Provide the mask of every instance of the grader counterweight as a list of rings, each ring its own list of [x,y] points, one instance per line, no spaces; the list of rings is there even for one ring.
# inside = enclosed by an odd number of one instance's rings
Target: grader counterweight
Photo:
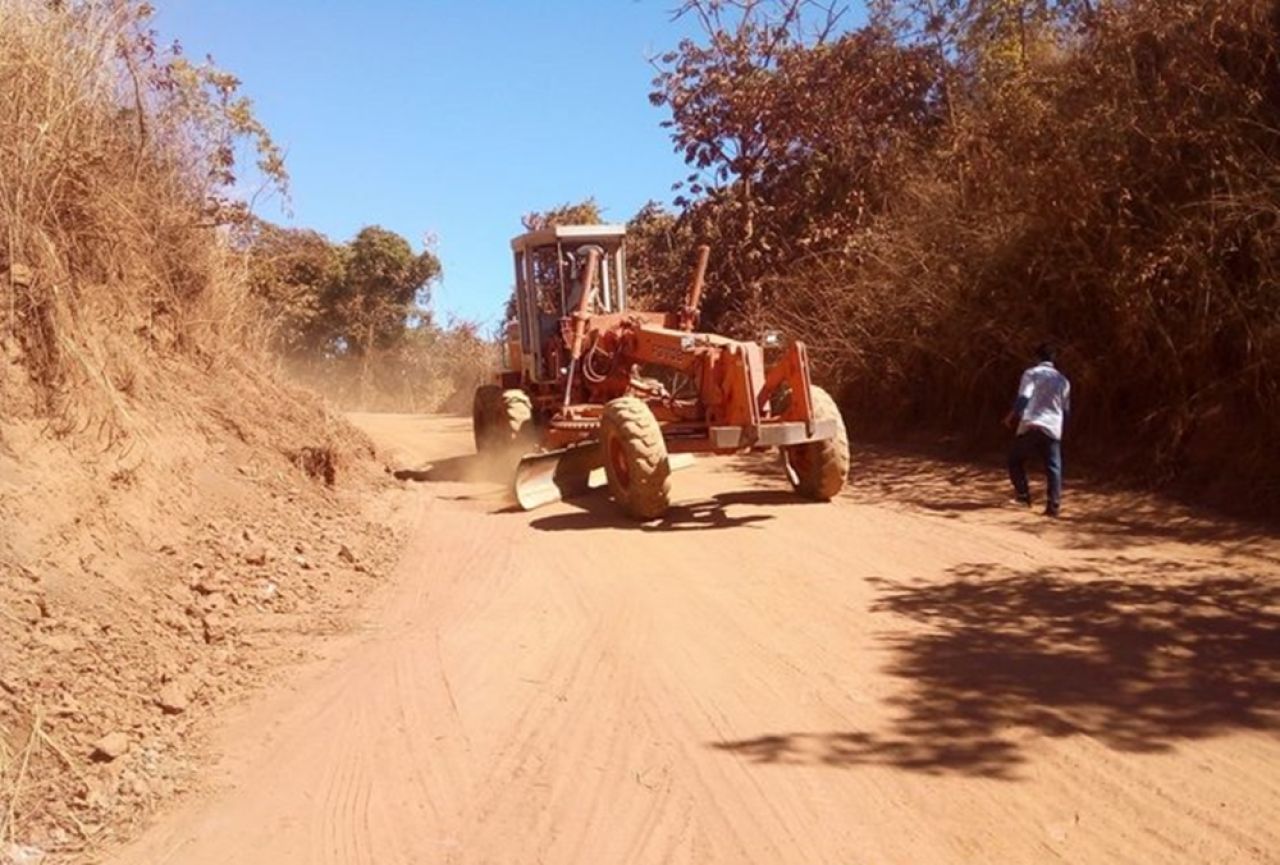
[[[837,406],[827,393],[811,384],[804,343],[767,338],[770,358],[761,344],[695,331],[709,251],[701,246],[682,309],[666,313],[628,310],[624,226],[551,226],[512,239],[516,279],[516,320],[508,324],[504,370],[474,394],[473,425],[478,452],[525,451],[516,471],[515,495],[526,510],[585,491],[592,471],[603,466],[612,498],[632,517],[644,520],[660,517],[669,506],[671,470],[684,454],[731,454],[778,447],[786,474],[797,493],[812,500],[830,500],[844,487],[849,465],[848,437]]]

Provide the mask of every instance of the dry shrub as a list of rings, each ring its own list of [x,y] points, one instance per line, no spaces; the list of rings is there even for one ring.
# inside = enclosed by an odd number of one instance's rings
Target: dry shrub
[[[253,118],[248,102],[235,96],[237,80],[212,68],[191,66],[176,50],[160,51],[147,27],[149,7],[126,0],[57,3],[0,0],[0,336],[33,382],[38,412],[51,412],[71,424],[91,405],[120,429],[129,426],[119,392],[137,389],[153,355],[180,352],[193,356],[223,352],[240,343],[253,320],[241,273],[223,238],[242,211],[226,194],[233,184],[237,141],[247,137],[258,147],[259,165],[267,175],[283,182],[283,169],[269,138]]]
[[[1138,0],[1102,4],[1087,0],[871,0],[868,24],[848,32],[803,26],[806,15],[830,22],[841,7],[826,0],[686,1],[679,11],[702,24],[704,40],[687,39],[661,58],[652,102],[670,107],[672,139],[691,167],[677,218],[642,211],[637,220],[642,283],[670,295],[682,283],[673,266],[695,241],[714,247],[703,326],[748,334],[775,323],[808,342],[821,380],[839,390],[858,427],[877,422],[890,431],[926,427],[990,443],[998,440],[1012,385],[1037,342],[1052,337],[1065,347],[1062,363],[1077,386],[1072,441],[1159,480],[1177,477],[1280,513],[1280,460],[1273,445],[1280,427],[1280,4],[1273,0]]]
[[[840,382],[854,416],[962,432],[993,441],[1014,380],[1037,340],[1054,337],[1065,349],[1061,364],[1077,386],[1072,438],[1158,478],[1180,477],[1256,508],[1280,508],[1280,465],[1274,445],[1280,429],[1280,7],[1271,0],[1228,0],[1222,3],[1138,1],[1105,9],[1086,29],[995,88],[977,81],[933,153],[917,161],[889,206],[869,224],[852,253],[802,258],[769,285],[777,319],[809,342],[823,378]]]
[[[246,655],[228,652],[196,617],[201,607],[184,604],[184,566],[200,545],[231,554],[249,512],[276,519],[272,494],[287,497],[295,531],[310,532],[315,519],[340,507],[326,485],[341,487],[372,477],[372,445],[312,396],[281,385],[268,368],[240,236],[246,213],[234,200],[236,156],[255,146],[262,176],[283,182],[278,156],[231,77],[158,47],[147,28],[148,8],[128,0],[0,0],[0,680],[0,858],[61,854],[103,842],[143,804],[165,795],[187,758],[180,725],[155,724],[150,696],[170,670],[217,670],[245,664]],[[107,777],[90,763],[91,741],[114,728],[148,744],[116,759]],[[128,791],[117,783],[129,770],[149,776],[162,765],[164,785]],[[299,493],[295,480],[305,472],[317,479],[316,488]]]

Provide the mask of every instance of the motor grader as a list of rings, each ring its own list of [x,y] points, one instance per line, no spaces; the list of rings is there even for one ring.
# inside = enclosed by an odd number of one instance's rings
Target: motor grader
[[[511,240],[515,271],[515,320],[509,323],[505,343],[505,369],[474,393],[473,416],[474,439],[479,453],[523,453],[516,470],[515,499],[526,510],[587,491],[592,470],[603,467],[611,496],[629,516],[642,520],[658,518],[668,509],[671,467],[682,454],[732,454],[778,447],[786,474],[797,494],[813,500],[830,501],[845,485],[849,462],[847,436],[839,411],[829,394],[811,384],[804,343],[769,334],[758,344],[695,331],[710,249],[700,246],[681,309],[662,313],[628,309],[624,225],[562,225],[531,231]]]

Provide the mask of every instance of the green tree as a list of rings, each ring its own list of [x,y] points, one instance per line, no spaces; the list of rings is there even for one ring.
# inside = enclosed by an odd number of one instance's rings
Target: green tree
[[[365,227],[349,244],[335,244],[315,231],[286,229],[258,221],[250,238],[250,276],[255,293],[265,302],[274,324],[276,348],[294,354],[367,356],[372,349],[390,347],[402,339],[416,316],[425,319],[431,284],[441,273],[440,261],[430,249],[416,255],[402,236],[377,226]]]
[[[289,229],[256,219],[252,227],[249,275],[252,290],[265,304],[271,327],[272,343],[276,350],[289,355],[320,353],[330,347],[336,316],[326,304],[345,275],[343,250],[318,232],[304,229]]]
[[[851,32],[838,31],[839,10],[830,4],[792,0],[739,2],[687,2],[683,14],[696,14],[705,31],[703,39],[686,39],[661,59],[650,102],[669,107],[673,142],[693,171],[680,185],[681,224],[714,250],[703,304],[707,320],[725,328],[727,316],[758,318],[773,304],[769,291],[775,277],[803,257],[832,252],[851,253],[859,231],[886,203],[901,179],[907,155],[924,144],[937,124],[938,92],[935,64],[928,49],[898,43],[890,29],[878,25]]]
[[[340,323],[334,333],[348,352],[363,356],[375,347],[387,347],[403,336],[410,316],[415,312],[424,309],[429,300],[429,284],[442,273],[439,261],[429,250],[415,256],[407,241],[400,235],[377,226],[370,226],[362,229],[344,251],[344,277],[334,284],[326,300],[326,305],[337,313]]]

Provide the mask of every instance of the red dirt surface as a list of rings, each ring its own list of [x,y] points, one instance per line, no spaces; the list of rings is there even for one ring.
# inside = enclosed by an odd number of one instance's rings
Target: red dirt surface
[[[1071,489],[1062,522],[998,507],[1005,490],[998,474],[879,452],[857,454],[853,487],[833,506],[804,503],[787,491],[773,463],[707,460],[673,478],[676,506],[662,522],[641,526],[621,521],[601,494],[528,514],[508,509],[500,472],[475,464],[463,419],[363,415],[355,420],[414,476],[414,531],[396,574],[368,602],[359,631],[326,643],[325,658],[226,718],[215,739],[220,759],[205,777],[212,785],[103,861],[115,865],[262,863],[879,863],[1265,863],[1280,859],[1280,544],[1274,536],[1128,494]]]

